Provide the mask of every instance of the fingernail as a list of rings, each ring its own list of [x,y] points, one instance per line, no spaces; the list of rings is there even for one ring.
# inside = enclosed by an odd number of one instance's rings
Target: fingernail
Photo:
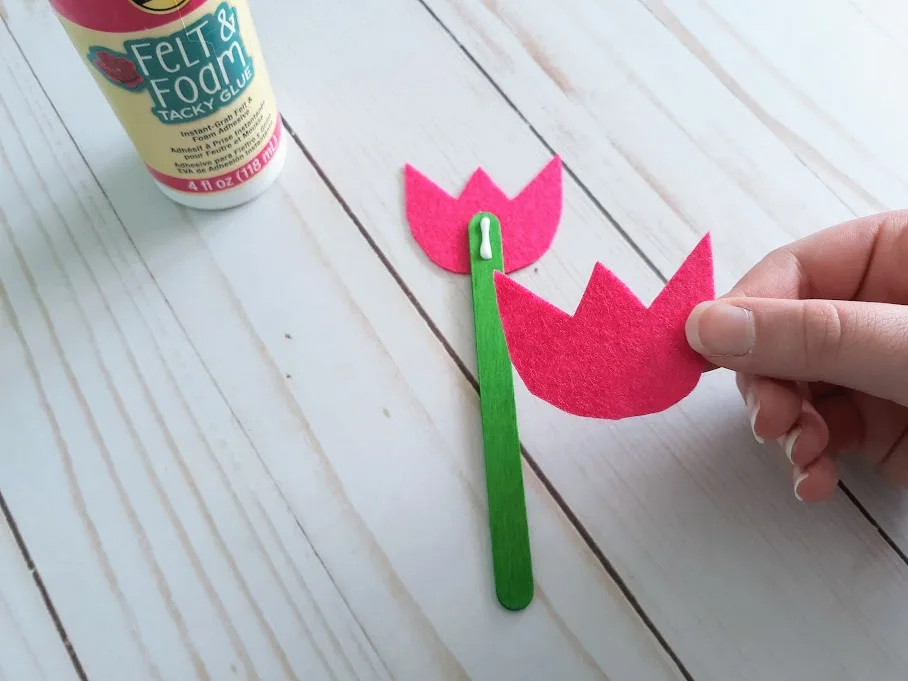
[[[760,409],[760,404],[754,391],[750,390],[747,394],[746,399],[746,405],[750,415],[750,423],[754,437],[759,444],[764,444],[765,440],[756,433],[755,426]]]
[[[796,467],[795,470],[796,476],[794,480],[794,495],[799,501],[803,502],[803,498],[801,496],[799,492],[799,488],[802,483],[808,478],[809,474]]]
[[[740,356],[748,354],[753,350],[755,341],[755,330],[752,314],[746,309],[719,301],[710,301],[699,305],[693,310],[686,325],[686,330],[688,342],[694,350],[701,354],[709,356]]]
[[[784,436],[780,437],[777,441],[779,445],[785,453],[789,461],[793,464],[793,451],[797,441],[802,432],[802,427],[796,427],[790,431]]]

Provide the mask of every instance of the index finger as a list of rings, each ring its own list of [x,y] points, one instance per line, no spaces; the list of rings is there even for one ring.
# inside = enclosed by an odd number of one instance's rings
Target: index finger
[[[908,228],[908,211],[897,211],[861,218],[830,227],[772,252],[748,272],[725,297],[747,297],[797,299],[851,300],[857,295],[873,262],[875,247],[883,233],[891,230],[900,232]]]

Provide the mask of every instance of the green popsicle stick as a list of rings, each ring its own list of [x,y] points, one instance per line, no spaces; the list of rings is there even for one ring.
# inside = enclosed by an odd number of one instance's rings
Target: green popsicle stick
[[[498,310],[493,275],[494,270],[503,271],[503,255],[500,222],[493,214],[482,212],[473,217],[469,226],[470,257],[477,356],[493,563],[496,593],[500,603],[507,609],[520,610],[528,606],[534,596],[534,585],[522,471],[522,461],[518,431],[512,369]],[[488,251],[482,248],[482,220],[488,218]]]

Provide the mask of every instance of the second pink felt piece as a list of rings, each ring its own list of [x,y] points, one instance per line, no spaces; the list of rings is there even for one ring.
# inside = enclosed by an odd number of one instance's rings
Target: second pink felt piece
[[[432,261],[449,271],[465,274],[471,272],[467,229],[470,219],[482,210],[497,215],[501,225],[505,272],[513,272],[531,264],[542,256],[552,243],[562,213],[562,168],[560,158],[556,157],[516,196],[510,200],[481,168],[474,173],[458,198],[454,198],[410,165],[405,167],[406,214],[413,236]]]
[[[708,363],[688,346],[684,329],[687,318],[696,304],[714,298],[713,262],[710,237],[706,235],[648,309],[614,274],[598,263],[574,315],[570,316],[498,272],[495,277],[498,304],[511,361],[530,392],[566,412],[581,416],[613,420],[660,412],[679,402],[695,388]]]

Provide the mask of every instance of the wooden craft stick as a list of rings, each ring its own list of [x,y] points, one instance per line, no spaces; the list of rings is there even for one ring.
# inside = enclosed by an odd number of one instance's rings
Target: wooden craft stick
[[[500,222],[491,213],[480,213],[472,218],[469,227],[470,259],[483,436],[487,483],[493,565],[496,593],[501,605],[511,610],[522,610],[532,601],[534,585],[522,471],[522,459],[518,432],[512,368],[498,311],[493,274],[495,270],[503,271],[503,254]]]

